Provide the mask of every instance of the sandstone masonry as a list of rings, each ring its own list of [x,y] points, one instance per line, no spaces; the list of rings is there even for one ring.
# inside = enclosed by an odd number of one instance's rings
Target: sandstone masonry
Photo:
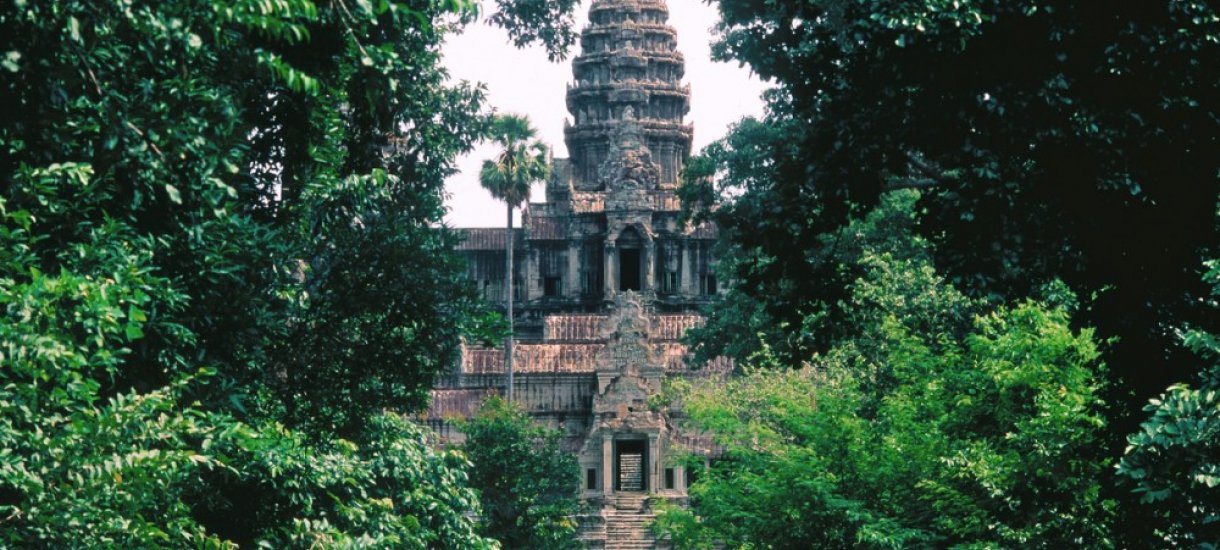
[[[678,450],[704,456],[714,452],[707,440],[679,428],[680,406],[649,403],[667,377],[724,376],[732,367],[724,360],[692,369],[680,338],[685,330],[703,321],[697,311],[719,291],[712,249],[715,227],[686,227],[679,220],[678,178],[691,147],[692,125],[682,122],[689,109],[690,88],[682,83],[684,65],[664,0],[594,0],[581,39],[581,54],[573,60],[574,83],[568,87],[565,137],[570,159],[555,159],[554,176],[546,185],[546,202],[528,204],[514,239],[516,343],[514,357],[514,396],[534,417],[565,432],[565,447],[577,455],[584,473],[582,492],[588,511],[582,518],[582,536],[592,548],[654,548],[659,546],[644,527],[652,517],[651,503],[660,498],[683,503],[690,474],[672,458]],[[461,363],[435,387],[428,422],[446,437],[462,440],[448,420],[473,413],[487,395],[504,393],[504,350],[464,345]],[[490,301],[503,303],[505,230],[468,228],[460,251],[469,259],[469,274]]]

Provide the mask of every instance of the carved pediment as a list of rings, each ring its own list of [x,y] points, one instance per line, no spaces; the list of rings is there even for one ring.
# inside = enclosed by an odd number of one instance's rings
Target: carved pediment
[[[632,107],[628,106],[625,110],[622,118],[616,126],[611,136],[608,154],[598,171],[600,183],[610,192],[621,191],[648,190],[656,189],[659,183],[661,171],[660,166],[652,160],[652,155],[643,137],[642,129],[634,114]]]
[[[593,402],[593,414],[615,413],[620,418],[628,417],[629,413],[646,411],[649,392],[646,383],[633,368],[633,372],[626,373],[614,379],[603,393],[595,396]]]
[[[615,294],[614,312],[604,322],[602,330],[608,340],[598,360],[598,370],[626,373],[634,369],[634,371],[646,370],[660,363],[649,343],[651,326],[639,294],[632,291]]]

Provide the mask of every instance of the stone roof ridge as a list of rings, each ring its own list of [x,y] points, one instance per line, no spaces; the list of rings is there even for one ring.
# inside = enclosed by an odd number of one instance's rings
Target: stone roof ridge
[[[593,0],[590,6],[590,11],[596,10],[607,9],[637,10],[643,7],[656,8],[660,8],[668,14],[668,8],[666,0]]]

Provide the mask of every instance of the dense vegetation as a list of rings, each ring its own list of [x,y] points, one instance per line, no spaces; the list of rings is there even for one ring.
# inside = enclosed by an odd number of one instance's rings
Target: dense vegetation
[[[687,396],[693,421],[720,437],[729,451],[695,487],[694,515],[670,514],[665,527],[693,541],[715,539],[755,547],[852,546],[1194,546],[1220,543],[1218,426],[1215,268],[1220,157],[1220,16],[1212,3],[1186,1],[1053,3],[1018,1],[720,2],[718,58],[741,62],[772,83],[766,120],[747,120],[690,162],[682,191],[693,216],[719,223],[723,239],[721,268],[733,285],[692,339],[701,356],[735,356],[745,376],[728,392],[694,387]],[[786,504],[790,526],[812,521],[810,529],[777,530],[778,518],[759,513],[766,502]]]
[[[1092,330],[1073,331],[1068,321],[1073,299],[1061,285],[1044,288],[1047,298],[998,307],[962,294],[932,269],[928,244],[910,233],[910,213],[918,193],[905,191],[885,197],[879,210],[847,228],[865,242],[856,259],[862,273],[842,311],[855,331],[797,368],[784,369],[782,360],[764,349],[745,360],[742,374],[724,387],[706,383],[680,389],[687,414],[725,449],[691,489],[695,512],[670,511],[658,525],[686,547],[713,547],[716,540],[754,548],[936,547],[1007,547],[1072,548],[1113,546],[1110,531],[1116,504],[1102,493],[1102,480],[1110,464],[1099,441],[1104,427],[1102,388],[1106,376]]]
[[[765,121],[747,120],[690,162],[682,191],[693,216],[717,222],[724,238],[720,278],[733,283],[692,338],[699,354],[734,356],[741,372],[726,386],[678,386],[669,394],[724,450],[691,487],[692,508],[666,512],[656,526],[688,547],[1194,547],[1220,544],[1220,320],[1217,211],[1220,170],[1220,16],[1211,3],[1192,1],[1042,3],[1029,0],[891,0],[776,2],[720,0],[719,58],[741,62],[774,84]],[[441,227],[443,177],[488,127],[481,88],[448,82],[438,54],[443,37],[475,19],[469,0],[105,0],[11,1],[0,9],[0,546],[50,548],[567,547],[576,477],[552,434],[497,400],[469,422],[466,450],[440,448],[408,415],[424,407],[432,377],[450,365],[461,333],[491,338],[493,325],[462,279],[452,233]],[[519,45],[540,41],[557,60],[572,46],[572,0],[500,1],[492,18]]]
[[[481,527],[483,534],[499,541],[504,549],[537,550],[558,550],[578,547],[574,539],[576,533],[577,493],[580,486],[580,470],[574,455],[560,447],[561,432],[540,426],[520,408],[498,397],[491,397],[486,400],[476,415],[458,425],[467,438],[462,447],[471,463],[471,485],[478,490],[483,512]]]
[[[495,547],[477,531],[478,494],[467,486],[464,455],[436,449],[429,434],[401,415],[423,407],[433,375],[452,364],[459,335],[483,319],[452,252],[455,236],[440,227],[443,179],[483,130],[481,89],[449,82],[439,63],[442,37],[472,19],[476,6],[466,1],[409,1],[210,0],[17,2],[0,6],[0,349],[0,546],[65,548],[226,547]],[[568,46],[541,21],[514,31],[542,38],[557,56]]]

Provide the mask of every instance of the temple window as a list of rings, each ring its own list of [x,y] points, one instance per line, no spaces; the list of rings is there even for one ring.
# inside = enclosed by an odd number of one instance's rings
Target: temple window
[[[603,264],[602,257],[602,248],[600,242],[585,242],[582,248],[582,255],[580,264],[581,278],[581,290],[584,295],[599,295],[602,291]]]
[[[700,241],[693,247],[695,274],[697,278],[700,295],[708,296],[716,294],[718,289],[718,283],[714,269],[715,261],[712,254],[712,242]]]
[[[632,228],[628,228],[621,233],[618,239],[618,263],[619,271],[618,275],[619,289],[623,291],[630,290],[639,291],[643,289],[644,267],[644,258],[642,252],[642,237]]]
[[[673,241],[664,241],[657,247],[660,257],[657,263],[658,269],[658,291],[663,294],[669,294],[678,293],[679,286],[680,257],[678,243]]]
[[[543,290],[544,296],[552,297],[562,295],[563,289],[562,277],[567,265],[567,255],[565,250],[558,250],[550,248],[542,250],[540,266]]]
[[[666,294],[672,294],[677,292],[678,288],[678,273],[675,271],[665,271],[662,275],[660,287],[660,292]]]

